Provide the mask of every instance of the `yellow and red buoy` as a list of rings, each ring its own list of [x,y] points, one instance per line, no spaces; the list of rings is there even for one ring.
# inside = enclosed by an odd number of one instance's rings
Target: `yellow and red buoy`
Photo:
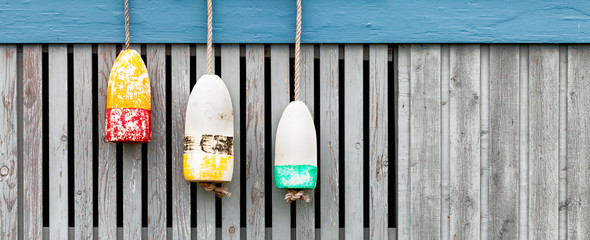
[[[135,50],[124,50],[118,56],[111,70],[108,82],[108,89],[106,105],[106,140],[110,142],[141,143],[146,143],[150,141],[151,135],[151,94],[149,78],[146,66],[141,57]]]

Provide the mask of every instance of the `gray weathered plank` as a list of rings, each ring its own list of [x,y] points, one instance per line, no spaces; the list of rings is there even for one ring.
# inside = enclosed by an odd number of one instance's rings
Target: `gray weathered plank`
[[[69,202],[68,195],[68,113],[68,101],[67,54],[67,45],[63,44],[57,45],[49,45],[48,49],[49,59],[49,77],[48,90],[49,98],[49,169],[49,209],[50,222],[49,229],[50,239],[66,239],[68,236],[68,206]]]
[[[490,45],[486,44],[482,44],[480,48],[480,104],[480,134],[481,132],[480,141],[481,176],[480,185],[480,212],[481,216],[480,227],[480,239],[489,239],[489,179],[489,121],[489,111],[490,107],[489,88],[489,79],[490,73],[489,69],[490,63]]]
[[[344,176],[345,174],[344,183],[345,191],[344,198],[346,203],[344,233],[345,231],[345,239],[363,239],[363,225],[364,216],[363,211],[364,197],[358,197],[364,195],[363,186],[364,145],[363,132],[363,94],[363,45],[359,44],[346,44],[344,50],[344,120],[344,159],[345,163]]]
[[[77,44],[73,46],[74,60],[74,99],[74,159],[74,205],[75,223],[74,235],[75,239],[93,239],[93,144],[93,118],[92,114],[93,106],[93,98],[92,87],[93,83],[92,58],[92,45],[88,44]]]
[[[314,116],[314,103],[315,105],[314,96],[314,45],[312,44],[307,45],[303,43],[300,50],[301,55],[300,76],[300,101],[304,102],[313,116]],[[315,239],[315,190],[307,190],[310,200],[309,204],[302,201],[296,202],[296,239]]]
[[[410,154],[409,158],[410,188],[410,215],[412,219],[410,223],[410,233],[412,238],[419,239],[441,239],[440,233],[441,189],[441,125],[440,121],[441,105],[440,97],[441,49],[440,45],[421,45],[413,44],[410,51],[410,108]]]
[[[241,150],[241,114],[240,103],[242,98],[240,95],[240,46],[236,44],[227,44],[221,46],[221,76],[225,82],[231,97],[234,114],[234,169],[232,181],[226,184],[228,191],[232,193],[231,197],[222,199],[222,239],[240,239],[240,217],[241,211],[240,204],[241,194],[240,196]]]
[[[398,87],[397,110],[397,188],[397,236],[401,239],[410,239],[410,197],[409,174],[410,122],[410,74],[411,70],[410,53],[411,45],[404,44],[398,46]]]
[[[265,239],[265,192],[264,177],[265,157],[264,108],[264,50],[264,45],[254,44],[246,45],[246,153],[246,212],[247,216],[246,221],[246,225],[247,239]]]
[[[559,60],[559,45],[530,45],[529,52],[529,135],[530,139],[529,148],[529,236],[533,239],[558,239],[559,179]]]
[[[569,45],[568,50],[567,73],[567,87],[568,91],[567,96],[567,124],[568,128],[567,137],[567,216],[567,235],[568,239],[584,239],[590,236],[590,212],[587,208],[590,203],[590,165],[590,125],[590,118],[587,117],[590,112],[590,88],[587,81],[590,77],[590,46],[586,45]]]
[[[320,45],[320,131],[320,170],[320,208],[322,212],[320,225],[321,229],[321,239],[339,239],[339,152],[339,101],[338,97],[339,89],[339,49],[338,45],[332,44]]]
[[[518,201],[519,191],[516,187],[519,183],[519,68],[519,45],[491,45],[489,52],[489,122],[489,187],[488,196],[489,222],[488,231],[490,239],[518,239],[518,213],[519,205]]]
[[[189,239],[191,236],[191,229],[190,182],[187,182],[184,177],[183,166],[184,130],[186,111],[186,107],[190,91],[190,46],[187,44],[171,45],[171,58],[172,70],[171,95],[172,107],[171,111],[172,157],[172,192],[172,239]]]
[[[286,192],[284,189],[277,189],[274,179],[275,140],[277,128],[282,115],[290,100],[290,75],[289,52],[289,45],[271,45],[271,111],[272,143],[272,157],[273,165],[271,173],[272,181],[272,214],[273,224],[272,239],[290,239],[291,234],[284,234],[290,232],[291,226],[291,204],[285,203],[284,199]]]
[[[480,105],[480,45],[450,45],[450,76],[449,87],[450,97],[449,101],[450,113],[450,234],[449,239],[480,239],[480,233]]]
[[[41,45],[28,45],[23,45],[23,149],[28,149],[23,154],[23,196],[27,196],[23,201],[23,239],[42,239],[42,207],[43,203],[42,190],[42,129],[42,49]]]
[[[440,79],[441,88],[440,86],[441,96],[440,94],[441,108],[440,120],[441,128],[441,195],[441,206],[440,219],[441,223],[440,236],[441,240],[449,240],[450,232],[450,185],[450,125],[449,121],[450,121],[449,95],[450,69],[450,44],[441,44],[441,68],[440,70],[441,74]]]
[[[559,120],[559,220],[559,239],[563,240],[567,239],[567,111],[568,113],[567,104],[567,76],[568,72],[567,68],[567,64],[568,45],[560,45],[559,48]]]
[[[116,144],[107,142],[106,140],[105,131],[106,99],[108,86],[108,80],[112,66],[117,56],[116,48],[116,44],[98,44],[98,87],[97,91],[98,97],[98,120],[97,118],[99,140],[98,145],[98,173],[99,177],[98,190],[98,239],[115,239],[117,228],[117,203],[116,180],[116,169],[117,164],[116,153]]]
[[[388,46],[384,44],[370,45],[369,52],[369,69],[370,73],[369,86],[369,154],[370,158],[369,165],[369,207],[370,211],[369,228],[369,239],[388,239],[388,172],[389,150],[388,95]]]
[[[529,195],[529,132],[529,66],[529,49],[527,45],[521,45],[519,51],[519,109],[520,113],[519,132],[519,206],[518,210],[519,214],[518,219],[519,223],[518,230],[518,235],[519,239],[524,240],[528,239],[529,213],[529,203],[528,199]]]
[[[214,193],[205,191],[201,186],[197,186],[197,202],[196,200],[197,208],[197,239],[204,240],[208,239],[211,240],[215,239],[215,199],[216,197]],[[196,48],[196,76],[198,81],[201,76],[207,74],[207,52],[206,45],[202,44],[198,44]],[[215,62],[213,59],[212,64],[212,70],[214,71],[215,67]],[[215,48],[213,48],[213,56],[215,56]]]
[[[124,143],[123,146],[123,181],[123,239],[141,239],[142,217],[142,148],[142,144]],[[132,44],[131,48],[141,55],[141,46],[138,44]]]
[[[0,108],[0,239],[17,239],[18,212],[17,195],[18,190],[17,169],[18,154],[17,129],[17,50],[15,45],[0,45],[0,98],[4,102]]]
[[[146,48],[147,54],[148,73],[150,78],[151,90],[152,133],[150,143],[148,147],[147,169],[148,173],[148,191],[147,195],[148,199],[148,239],[166,239],[167,215],[167,183],[166,179],[167,175],[166,150],[166,77],[166,46],[163,44],[148,44]]]

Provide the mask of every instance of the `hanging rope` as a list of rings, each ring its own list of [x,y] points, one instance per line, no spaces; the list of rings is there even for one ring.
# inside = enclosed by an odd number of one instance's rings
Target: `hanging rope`
[[[130,41],[129,22],[129,5],[128,0],[126,0],[124,1],[125,9],[125,50],[129,50],[130,46]]]
[[[302,190],[290,189],[286,189],[287,193],[284,198],[285,202],[289,203],[295,201],[299,199],[301,199],[307,203],[309,203],[310,199],[308,194],[304,193],[304,191]]]
[[[217,187],[215,183],[205,182],[199,182],[198,184],[202,187],[205,189],[203,190],[215,192],[216,196],[220,198],[226,197],[230,197],[231,195],[231,194],[228,190],[228,188],[222,187]]]
[[[207,37],[207,74],[211,75],[213,71],[212,70],[212,60],[213,56],[212,51],[213,50],[212,45],[212,28],[213,30],[212,21],[212,0],[207,0],[207,11],[208,21],[207,30],[208,28]]]
[[[295,49],[295,66],[294,87],[294,97],[295,101],[299,101],[299,89],[300,71],[300,67],[301,63],[300,62],[300,43],[301,33],[302,19],[301,0],[297,0],[297,9],[296,28]]]

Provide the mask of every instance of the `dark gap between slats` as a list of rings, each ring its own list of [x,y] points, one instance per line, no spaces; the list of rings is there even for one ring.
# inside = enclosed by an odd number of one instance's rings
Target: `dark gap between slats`
[[[321,124],[320,117],[320,61],[319,57],[315,54],[319,48],[319,44],[314,47],[314,112],[314,123],[316,127],[316,134],[318,154],[317,158],[318,162],[317,163],[318,167],[316,188],[314,197],[316,198],[315,205],[315,228],[319,229],[321,225],[321,211],[320,207],[321,185],[321,167],[320,140]]]
[[[222,209],[221,211],[222,206],[221,202],[221,198],[215,197],[215,219],[216,219],[215,223],[215,227],[217,228],[221,228],[222,218]],[[221,57],[216,55],[215,60],[215,65],[214,73],[219,76],[221,76]],[[220,54],[221,50],[219,47],[220,46],[215,46],[215,52]],[[217,184],[220,185],[227,185],[225,184]]]
[[[397,141],[395,127],[396,129],[395,112],[398,110],[394,100],[396,97],[394,85],[397,81],[397,66],[395,65],[397,60],[397,46],[388,46],[392,50],[393,58],[390,62],[388,59],[388,134],[388,163],[389,161],[388,168],[389,175],[388,182],[388,227],[393,228],[397,227],[397,220],[395,216],[397,216],[397,171],[397,156],[396,147]]]
[[[363,227],[368,229],[369,225],[370,209],[369,195],[370,191],[370,177],[369,175],[370,163],[370,105],[370,62],[367,58],[367,60],[363,60],[363,105],[362,103],[363,109],[363,155],[363,175],[362,182],[363,190],[362,194],[363,202]],[[362,49],[366,50],[369,49],[365,47]]]
[[[116,143],[116,200],[117,210],[116,214],[117,218],[117,227],[123,227],[123,176],[122,178],[123,168],[122,170],[123,165],[122,160],[123,156],[123,147],[122,143]],[[122,45],[117,43],[116,50],[116,54],[120,53],[122,49]]]
[[[98,74],[98,54],[97,52],[98,48],[98,44],[93,44],[92,57],[92,94],[93,92],[92,101],[92,115],[93,123],[92,121],[93,141],[92,139],[93,145],[93,199],[93,226],[98,228],[98,181],[99,183],[98,172],[99,143],[98,122]]]
[[[142,153],[141,170],[142,174],[141,175],[141,190],[142,188],[141,197],[141,207],[142,227],[147,227],[148,211],[148,161],[150,161],[148,158],[148,144],[143,142],[142,147]],[[146,65],[147,69],[149,69],[149,64],[147,60],[147,49],[145,44],[141,44],[142,53],[141,56],[143,60]]]
[[[339,220],[339,228],[343,228],[344,224],[345,214],[344,215],[345,207],[345,201],[344,196],[345,192],[344,183],[344,176],[343,171],[345,166],[344,155],[344,99],[344,71],[344,60],[339,58],[338,63],[339,78],[338,80],[339,84],[338,93],[338,130],[338,160],[339,164],[338,169],[338,189],[339,193],[337,195],[339,199],[339,206],[338,210]],[[343,47],[342,45],[338,47],[339,51],[343,51]]]
[[[74,64],[73,44],[68,44],[67,49],[67,112],[68,116],[67,117],[68,121],[67,126],[67,148],[68,154],[67,168],[68,180],[68,197],[67,195],[68,203],[68,223],[69,227],[74,227],[74,213],[75,209],[74,204],[74,167],[75,169],[74,160],[74,152],[75,146],[74,142],[75,138],[74,129]]]
[[[246,201],[246,146],[246,91],[246,56],[240,56],[240,113],[241,113],[239,117],[240,121],[240,159],[240,197],[240,210],[241,208],[240,217],[240,228],[246,228],[246,216],[247,212],[245,210],[247,206]],[[244,45],[240,45],[240,53],[245,47]]]
[[[172,121],[171,117],[172,113],[172,71],[171,54],[167,54],[171,52],[171,45],[167,43],[166,48],[166,88],[166,153],[166,190],[167,188],[166,197],[166,212],[167,216],[166,217],[167,227],[172,227],[172,196],[173,192],[172,183],[172,172],[176,169],[172,169],[172,154],[173,150],[172,141]]]
[[[290,102],[295,100],[294,99],[294,75],[295,71],[294,67],[294,58],[289,57],[289,80],[289,88],[290,86],[289,96]],[[297,201],[291,204],[291,228],[296,228],[296,207]],[[294,52],[294,46],[290,44],[289,49],[289,54],[293,50]],[[302,84],[299,89],[303,89],[305,88]]]
[[[191,220],[191,228],[195,228],[197,225],[197,219],[196,198],[196,194],[197,190],[196,187],[196,183],[190,183],[190,198]],[[191,93],[197,79],[196,76],[196,54],[191,54],[190,59],[190,86],[189,86]],[[196,48],[194,44],[190,46],[191,50],[191,53],[196,52]]]
[[[265,51],[264,61],[264,135],[264,193],[263,191],[265,210],[264,208],[265,222],[265,228],[272,228],[272,193],[271,195],[272,187],[272,177],[271,175],[273,163],[272,158],[272,151],[273,146],[272,141],[272,123],[271,90],[271,60],[267,53],[268,53],[270,49],[269,45],[264,45],[264,53]]]
[[[49,204],[49,138],[48,116],[49,118],[48,99],[49,95],[48,90],[48,58],[47,43],[42,46],[43,51],[42,54],[42,123],[43,129],[42,152],[42,164],[43,168],[42,173],[42,191],[43,205],[42,209],[43,221],[43,227],[49,227],[49,211],[50,213]]]

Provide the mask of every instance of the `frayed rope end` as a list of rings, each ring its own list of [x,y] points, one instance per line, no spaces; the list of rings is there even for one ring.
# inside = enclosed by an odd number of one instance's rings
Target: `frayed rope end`
[[[308,203],[310,202],[309,194],[304,193],[304,190],[290,189],[286,189],[287,192],[284,199],[285,201],[285,202],[289,203],[297,200],[300,199]]]
[[[217,187],[215,183],[207,182],[199,182],[198,184],[202,187],[207,191],[211,191],[215,192],[216,196],[220,198],[226,197],[230,197],[231,195],[231,194],[226,187]]]

